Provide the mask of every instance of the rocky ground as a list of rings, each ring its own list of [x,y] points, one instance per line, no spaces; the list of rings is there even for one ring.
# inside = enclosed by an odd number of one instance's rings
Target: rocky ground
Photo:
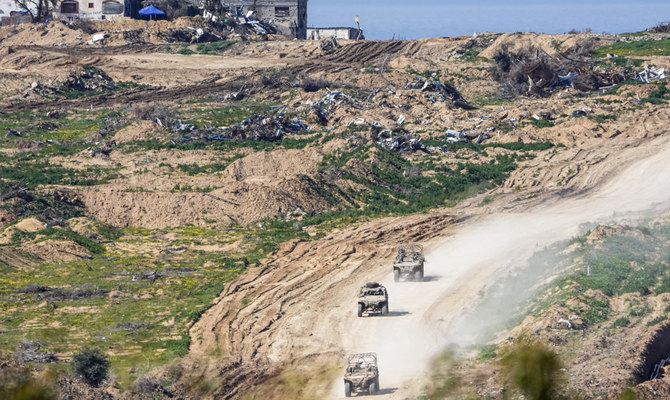
[[[176,396],[181,398],[331,398],[341,396],[339,378],[347,352],[374,349],[380,353],[383,398],[456,397],[502,398],[506,383],[498,360],[517,342],[536,340],[552,347],[563,358],[568,379],[566,395],[614,399],[626,387],[650,398],[665,398],[665,377],[642,383],[650,365],[666,353],[664,269],[637,295],[578,282],[546,294],[532,314],[514,327],[500,320],[485,328],[498,332],[496,355],[483,359],[467,358],[472,342],[454,339],[471,326],[463,322],[486,300],[494,285],[539,247],[583,233],[579,224],[596,221],[607,227],[621,209],[638,212],[667,200],[663,188],[669,117],[664,79],[640,80],[670,66],[667,39],[661,34],[624,37],[583,33],[570,35],[480,34],[478,37],[436,38],[416,41],[346,42],[288,41],[239,29],[225,31],[193,19],[70,26],[60,23],[0,28],[0,347],[6,354],[19,353],[22,340],[39,341],[61,361],[83,346],[101,347],[111,357],[113,371],[105,392],[119,397]],[[427,282],[388,287],[399,314],[393,318],[358,320],[350,307],[362,282],[388,280],[390,262],[399,243],[422,242],[428,248]],[[596,230],[580,246],[595,246],[606,237],[644,236],[635,223]],[[430,362],[452,343],[463,358],[447,377],[425,371],[442,371]],[[588,320],[592,302],[607,303],[607,317]],[[659,228],[650,254],[662,254],[666,240]],[[563,272],[582,267],[578,256],[563,265]],[[540,287],[550,277],[540,274],[527,287]],[[447,389],[441,382],[456,378],[464,384]],[[569,290],[585,284],[582,298]],[[641,315],[630,314],[642,304],[649,304]],[[630,202],[600,201],[622,197]]]

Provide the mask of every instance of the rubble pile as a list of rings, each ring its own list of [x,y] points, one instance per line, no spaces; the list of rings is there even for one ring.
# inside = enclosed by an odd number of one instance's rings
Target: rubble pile
[[[468,102],[460,93],[457,88],[449,84],[444,84],[437,80],[426,80],[419,76],[416,76],[414,81],[404,83],[405,89],[428,93],[427,99],[432,103],[449,101],[456,106],[468,110],[478,109],[477,107]]]
[[[397,130],[385,129],[372,133],[372,138],[379,146],[391,151],[398,153],[403,153],[407,151],[421,151],[430,154],[430,152],[423,143],[421,137],[419,137],[413,132],[401,128]]]
[[[226,38],[208,27],[199,27],[197,28],[191,27],[179,28],[168,29],[167,31],[161,32],[161,35],[167,43],[199,43],[214,42],[223,40]]]
[[[328,38],[321,41],[320,45],[321,49],[324,53],[329,53],[337,49],[339,46],[337,42],[335,37],[331,37],[333,38]]]
[[[331,91],[329,90],[322,98],[312,103],[311,106],[317,117],[319,124],[326,126],[328,123],[328,116],[340,106],[344,104],[354,108],[361,109],[362,107],[358,101],[339,91]]]
[[[54,353],[48,351],[40,350],[43,346],[42,343],[31,341],[24,341],[19,344],[19,351],[13,354],[14,358],[18,361],[25,363],[27,362],[44,363],[51,363],[59,361]]]
[[[61,90],[66,91],[91,91],[114,90],[115,86],[113,79],[102,70],[94,67],[87,66],[70,72],[68,76],[61,86]]]
[[[206,127],[198,128],[192,124],[188,124],[178,121],[172,129],[176,132],[185,133],[189,134],[181,139],[182,143],[186,142],[204,140],[217,140],[221,141],[236,140],[278,141],[285,137],[288,134],[297,133],[308,129],[308,126],[302,122],[299,118],[294,121],[288,119],[283,116],[285,107],[281,112],[274,116],[263,114],[257,114],[243,121],[237,125],[221,128]]]
[[[291,121],[283,117],[282,112],[278,115],[273,117],[266,115],[255,115],[240,124],[224,129],[223,138],[241,140],[257,140],[272,141],[281,140],[287,133],[298,133],[309,128],[299,119],[295,121]],[[209,140],[216,140],[213,136]]]

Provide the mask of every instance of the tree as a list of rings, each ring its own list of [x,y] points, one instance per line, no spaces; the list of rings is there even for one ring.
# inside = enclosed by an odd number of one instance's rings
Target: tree
[[[98,349],[93,349],[85,348],[73,356],[72,365],[73,373],[90,385],[96,387],[100,385],[108,376],[109,367],[110,363],[105,354]]]
[[[54,7],[56,7],[58,0],[15,0],[16,5],[19,9],[27,11],[30,16],[34,22],[41,22],[45,21],[49,17],[50,17]]]

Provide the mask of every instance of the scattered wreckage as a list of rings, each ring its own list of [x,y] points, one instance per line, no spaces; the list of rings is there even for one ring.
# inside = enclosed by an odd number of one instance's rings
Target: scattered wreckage
[[[358,297],[357,314],[360,317],[374,313],[379,313],[384,316],[388,314],[388,293],[386,288],[382,285],[376,282],[368,282],[360,288]]]
[[[297,133],[310,128],[299,118],[291,121],[284,116],[285,106],[277,115],[273,116],[262,114],[254,115],[238,124],[229,127],[217,128],[208,127],[202,128],[198,128],[193,124],[188,124],[178,121],[172,128],[175,132],[184,133],[189,134],[181,138],[180,142],[183,143],[192,141],[205,140],[227,141],[238,140],[277,141],[289,134]]]
[[[394,281],[397,282],[403,277],[416,281],[422,281],[424,277],[424,265],[425,259],[422,246],[418,244],[408,244],[402,245],[398,248],[398,253],[394,261],[393,266]]]
[[[377,357],[376,353],[360,353],[349,355],[346,370],[344,377],[345,396],[349,397],[354,393],[366,393],[372,395],[379,391],[379,374],[377,362]]]
[[[438,102],[445,102],[450,101],[454,106],[468,110],[473,110],[479,108],[472,104],[464,98],[456,87],[449,84],[444,84],[437,80],[427,80],[417,75],[413,81],[405,83],[404,88],[410,90],[429,94],[427,99],[433,103]]]

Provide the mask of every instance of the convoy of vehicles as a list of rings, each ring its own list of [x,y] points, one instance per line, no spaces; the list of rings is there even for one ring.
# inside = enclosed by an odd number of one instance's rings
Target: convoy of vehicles
[[[377,357],[376,353],[359,353],[348,356],[346,371],[344,376],[345,396],[349,397],[353,394],[373,394],[380,390]],[[407,244],[399,246],[393,265],[394,282],[399,282],[402,277],[406,280],[423,281],[424,275],[424,265],[425,259],[422,246],[418,244]],[[357,303],[357,313],[359,317],[377,314],[388,315],[388,293],[386,287],[376,282],[368,282],[360,288]]]

